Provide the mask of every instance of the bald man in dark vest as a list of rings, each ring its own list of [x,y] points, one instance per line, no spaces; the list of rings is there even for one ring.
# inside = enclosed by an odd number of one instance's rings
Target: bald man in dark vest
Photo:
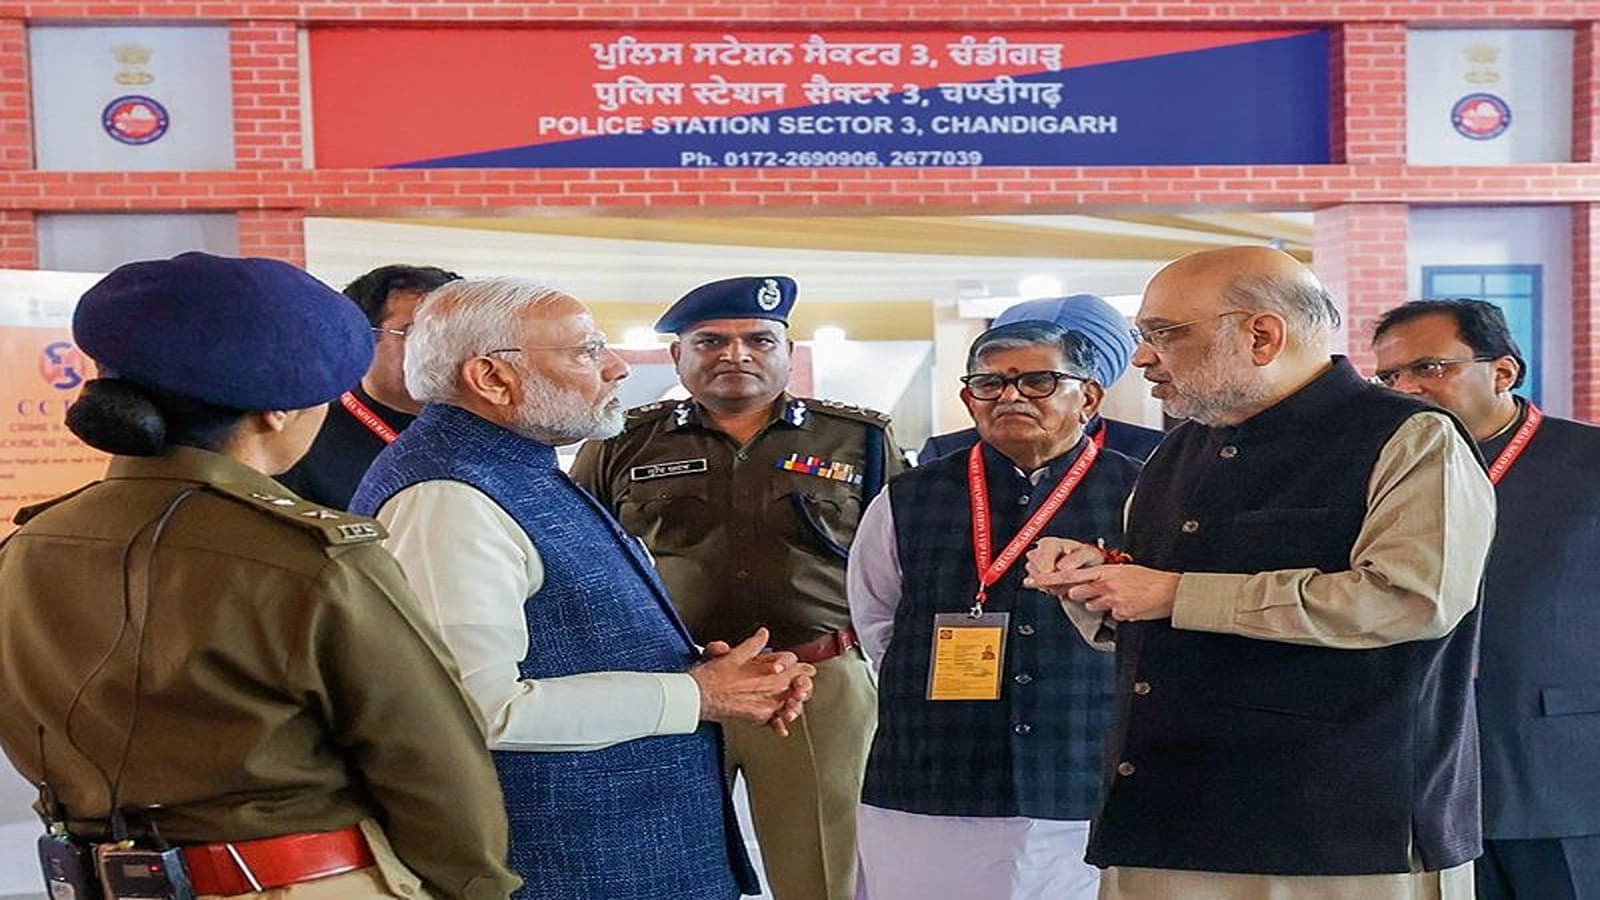
[[[1192,253],[1163,269],[1148,285],[1136,320],[1140,342],[1133,358],[1169,416],[1191,420],[1173,430],[1142,472],[1128,510],[1125,560],[1093,545],[1047,537],[1029,556],[1030,583],[1056,592],[1084,634],[1101,645],[1114,642],[1118,660],[1118,721],[1108,744],[1106,801],[1092,829],[1087,860],[1104,868],[1101,898],[1200,897],[1234,900],[1272,896],[1333,900],[1470,899],[1471,861],[1480,854],[1477,739],[1473,689],[1480,578],[1494,526],[1494,494],[1465,430],[1452,417],[1423,402],[1370,384],[1328,347],[1339,313],[1310,270],[1275,249],[1244,247]]]

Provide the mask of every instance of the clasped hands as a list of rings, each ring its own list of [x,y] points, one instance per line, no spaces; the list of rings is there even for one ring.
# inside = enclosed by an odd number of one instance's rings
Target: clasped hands
[[[1135,621],[1168,618],[1172,615],[1180,575],[1131,564],[1105,564],[1106,553],[1098,546],[1068,539],[1046,537],[1028,552],[1024,585],[1054,594],[1065,605],[1068,601],[1080,604],[1088,610],[1109,613],[1116,621]]]
[[[740,720],[766,725],[781,738],[789,735],[788,725],[801,715],[803,703],[811,698],[815,666],[799,661],[793,652],[768,650],[769,631],[759,627],[751,636],[735,646],[723,641],[712,641],[704,647],[703,661],[690,668],[689,673],[699,685],[701,700],[701,718],[708,721],[725,722]]]

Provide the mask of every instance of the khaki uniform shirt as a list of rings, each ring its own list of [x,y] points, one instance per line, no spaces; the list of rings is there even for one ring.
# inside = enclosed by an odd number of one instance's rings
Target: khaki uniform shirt
[[[384,534],[375,521],[306,504],[262,474],[222,455],[180,447],[161,458],[114,458],[106,480],[18,516],[21,527],[0,551],[0,744],[18,770],[35,783],[47,774],[75,833],[103,838],[113,784],[119,808],[145,810],[164,838],[177,843],[232,841],[338,829],[371,818],[380,822],[401,859],[441,898],[505,898],[518,881],[505,867],[507,823],[482,730],[440,642],[423,624],[397,563],[377,544]]]
[[[850,626],[844,583],[846,555],[869,495],[905,467],[884,415],[869,410],[785,395],[775,402],[772,421],[745,446],[708,425],[693,401],[656,403],[630,411],[624,433],[607,441],[587,443],[578,456],[571,475],[649,546],[674,603],[697,641],[739,641],[763,624],[771,630],[773,646],[786,648]]]

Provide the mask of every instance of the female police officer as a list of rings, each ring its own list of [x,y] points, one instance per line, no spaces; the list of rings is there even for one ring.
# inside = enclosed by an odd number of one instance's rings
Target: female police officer
[[[21,527],[0,551],[0,744],[20,771],[41,787],[41,810],[81,845],[129,836],[157,846],[176,845],[197,895],[237,895],[283,888],[275,897],[505,897],[518,882],[503,866],[506,828],[498,786],[478,723],[442,645],[423,626],[397,564],[377,544],[383,533],[373,521],[301,502],[268,476],[286,470],[308,449],[331,399],[358,381],[373,354],[368,324],[352,303],[303,272],[279,261],[190,254],[120,267],[85,293],[74,316],[74,338],[102,371],[67,413],[71,431],[114,456],[105,480],[17,515]]]

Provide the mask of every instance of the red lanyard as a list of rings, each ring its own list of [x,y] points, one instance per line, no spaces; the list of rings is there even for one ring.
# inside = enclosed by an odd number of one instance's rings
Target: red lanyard
[[[398,436],[397,432],[386,423],[364,403],[351,392],[347,391],[340,396],[340,401],[343,407],[355,418],[386,444],[394,442]]]
[[[979,584],[972,613],[981,616],[987,597],[987,588],[1000,580],[1082,481],[1100,453],[1099,443],[1092,440],[1085,443],[1079,456],[1062,480],[996,558],[992,556],[992,530],[986,480],[986,470],[981,443],[974,445],[969,454],[968,468],[974,554]]]
[[[1498,485],[1502,478],[1522,453],[1542,422],[1543,413],[1530,401],[1524,421],[1491,465],[1488,472],[1491,483]]]
[[[1097,451],[1104,449],[1106,438],[1106,425],[1102,419],[1101,426],[1092,437],[1092,441],[1095,446]]]

